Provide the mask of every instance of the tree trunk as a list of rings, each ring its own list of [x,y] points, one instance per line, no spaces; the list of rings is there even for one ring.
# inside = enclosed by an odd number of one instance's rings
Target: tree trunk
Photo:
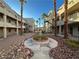
[[[23,34],[23,30],[22,26],[23,22],[22,24],[23,14],[23,4],[21,2],[21,36]]]
[[[68,14],[67,10],[68,0],[64,0],[64,9],[65,7],[64,16],[64,38],[68,38],[68,22],[67,15],[68,17],[67,13]]]
[[[56,7],[56,0],[54,0],[54,12],[55,20],[54,18],[55,22],[55,36],[57,36],[57,18]]]

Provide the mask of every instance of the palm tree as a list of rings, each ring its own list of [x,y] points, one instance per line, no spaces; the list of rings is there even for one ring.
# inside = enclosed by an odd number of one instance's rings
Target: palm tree
[[[68,23],[67,14],[68,14],[67,10],[68,6],[67,8],[68,4],[68,0],[64,0],[64,9],[65,7],[64,16],[64,21],[65,19],[64,24],[64,38],[68,38]]]
[[[48,15],[44,13],[43,12],[42,17],[44,20],[44,28],[45,26],[45,20],[46,22],[45,18],[49,16]]]
[[[23,6],[26,1],[27,0],[19,0],[21,4],[21,34],[22,36],[23,28],[22,30],[22,26],[23,22],[22,24],[23,14]]]
[[[48,15],[44,13],[42,15],[43,20],[45,17],[48,17]]]
[[[37,29],[39,32],[38,23],[39,25],[38,21],[39,23],[38,19],[36,22],[37,24]]]
[[[43,12],[42,17],[44,20],[44,28],[47,28],[45,27],[46,19],[45,18],[49,16],[45,13],[44,14]]]
[[[54,10],[55,22],[55,36],[57,36],[57,18],[56,7],[56,0],[54,0]]]
[[[39,22],[39,28],[40,26],[40,20],[42,19],[38,18]]]

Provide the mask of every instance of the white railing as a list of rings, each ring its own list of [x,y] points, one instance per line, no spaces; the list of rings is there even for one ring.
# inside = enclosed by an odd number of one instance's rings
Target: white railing
[[[7,28],[8,27],[11,27],[16,28],[17,26],[10,23],[6,23]]]
[[[68,20],[70,21],[74,21],[72,22],[77,21],[78,21],[79,16],[79,12],[77,12],[71,15],[69,15]]]
[[[69,22],[67,23],[78,22],[79,22],[79,12],[77,12],[73,14],[68,16],[68,20]],[[64,19],[60,20],[57,22],[57,25],[64,25]]]
[[[0,21],[0,27],[4,27],[6,24],[6,27],[12,27],[16,28],[17,26],[18,25],[14,24],[6,22],[6,23],[5,25],[4,21]]]

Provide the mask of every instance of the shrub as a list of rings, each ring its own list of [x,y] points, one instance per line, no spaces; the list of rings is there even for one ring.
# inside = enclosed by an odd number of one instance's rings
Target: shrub
[[[65,43],[69,46],[73,48],[79,48],[79,41],[73,40],[68,39],[68,40],[65,41]]]
[[[37,41],[44,41],[48,40],[48,37],[45,35],[37,35],[33,36],[33,39]]]

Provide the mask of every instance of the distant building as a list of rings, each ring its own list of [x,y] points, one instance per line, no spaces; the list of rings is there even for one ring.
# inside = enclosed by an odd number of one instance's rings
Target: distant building
[[[44,28],[45,32],[52,32],[52,30],[54,33],[54,29],[53,31],[52,29],[53,25],[54,27],[54,11],[52,10],[51,9],[48,13],[48,17],[45,18],[45,21],[49,21],[44,24]]]
[[[32,18],[25,18],[26,24],[26,32],[34,32],[35,28],[35,20]]]

